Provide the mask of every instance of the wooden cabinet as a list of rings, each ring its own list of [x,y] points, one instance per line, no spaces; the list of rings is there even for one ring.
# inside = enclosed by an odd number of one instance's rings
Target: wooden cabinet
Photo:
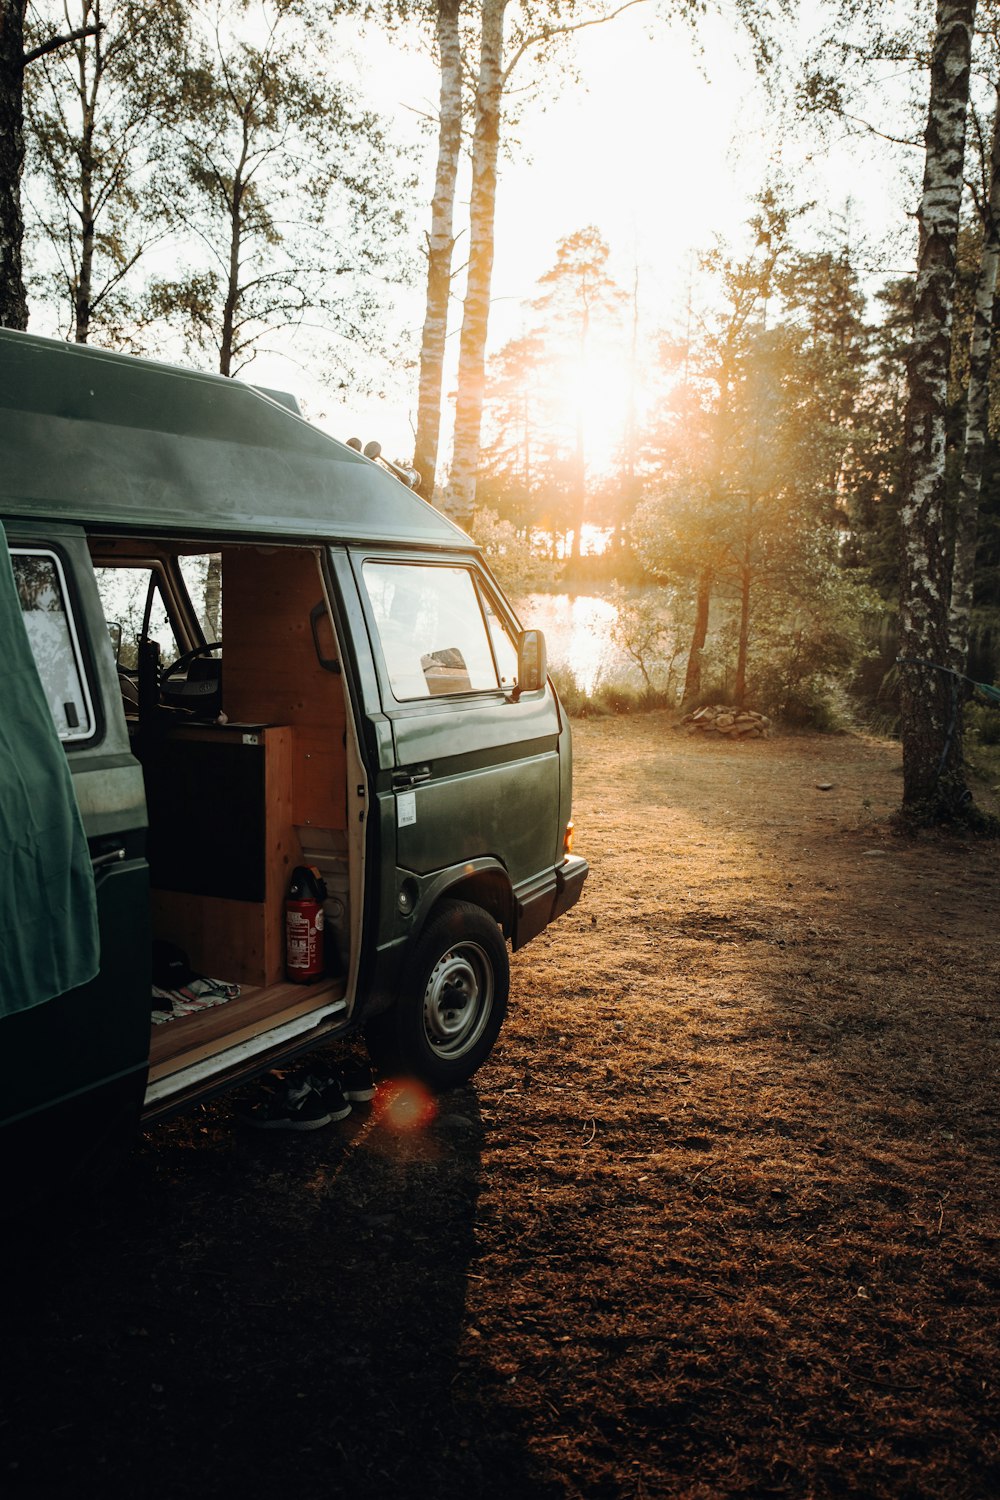
[[[171,731],[145,756],[150,825],[148,849],[151,874],[154,935],[181,945],[197,971],[245,985],[275,984],[284,974],[283,906],[292,868],[302,860],[292,814],[292,730],[289,726],[232,724],[180,727]]]

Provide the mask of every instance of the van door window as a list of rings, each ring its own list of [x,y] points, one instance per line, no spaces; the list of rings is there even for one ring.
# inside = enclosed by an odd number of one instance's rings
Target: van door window
[[[498,691],[499,682],[487,628],[471,573],[464,567],[386,563],[369,561],[363,565],[363,575],[380,639],[393,696],[400,701],[484,691]]]
[[[517,685],[518,654],[517,647],[505,624],[496,613],[488,596],[484,592],[481,597],[493,647],[502,688],[507,692],[511,692]]]
[[[155,568],[148,566],[99,566],[94,569],[105,618],[110,630],[120,625],[119,667],[133,673],[137,667],[138,651],[151,583],[153,591],[147,636],[159,644],[161,661],[168,663],[176,659],[181,653],[158,582]]]
[[[179,559],[180,570],[192,605],[197,615],[206,642],[222,641],[222,561],[220,552],[211,554],[181,555]]]
[[[85,673],[79,639],[60,560],[54,553],[11,548],[14,576],[30,645],[58,735],[65,742],[86,740],[93,735],[95,727],[94,709]]]

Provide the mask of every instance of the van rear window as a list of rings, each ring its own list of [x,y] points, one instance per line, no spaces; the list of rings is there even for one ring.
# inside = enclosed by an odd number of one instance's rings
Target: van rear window
[[[53,552],[11,548],[13,571],[29,642],[58,735],[65,742],[85,740],[93,736],[95,725],[93,705],[85,673],[77,628],[71,609],[61,562]]]
[[[499,689],[498,675],[478,594],[469,570],[459,566],[384,563],[371,561],[364,563],[363,575],[379,636],[393,697],[400,701]]]

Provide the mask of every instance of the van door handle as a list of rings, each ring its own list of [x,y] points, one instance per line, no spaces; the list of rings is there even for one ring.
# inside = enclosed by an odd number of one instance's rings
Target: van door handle
[[[116,847],[91,856],[91,862],[94,872],[125,859],[126,851],[124,847]]]
[[[393,789],[404,789],[414,786],[419,783],[428,781],[431,776],[431,768],[428,764],[395,773],[392,779]]]

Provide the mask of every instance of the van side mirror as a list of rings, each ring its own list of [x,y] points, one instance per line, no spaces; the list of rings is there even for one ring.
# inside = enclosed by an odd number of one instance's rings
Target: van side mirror
[[[533,692],[544,688],[547,678],[547,653],[543,632],[534,628],[522,632],[518,642],[518,696],[524,692]]]

